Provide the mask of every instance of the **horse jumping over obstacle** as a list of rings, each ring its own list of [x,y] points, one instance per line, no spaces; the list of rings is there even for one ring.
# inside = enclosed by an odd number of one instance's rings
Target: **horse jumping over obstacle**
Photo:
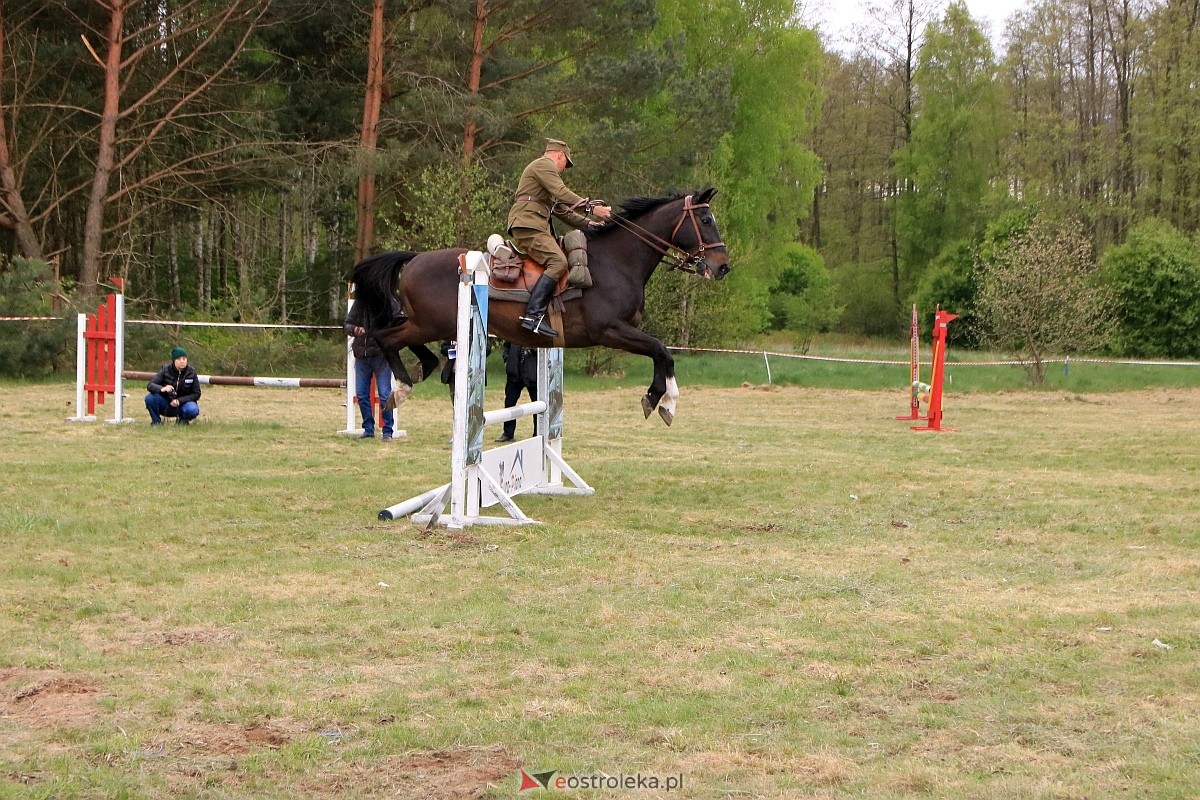
[[[459,351],[455,364],[454,419],[450,482],[379,512],[379,519],[390,520],[409,515],[414,522],[458,528],[478,524],[538,524],[521,511],[512,498],[522,493],[591,495],[594,491],[562,458],[563,420],[562,349],[538,349],[538,401],[485,412],[486,358],[489,256],[480,252],[468,252],[462,261],[458,292],[456,338]],[[536,414],[537,433],[531,438],[483,451],[484,426]],[[500,503],[508,513],[507,517],[482,515],[481,508]],[[448,504],[450,516],[443,514]]]
[[[493,308],[489,316],[489,332],[522,346],[581,348],[601,345],[652,358],[655,376],[641,402],[645,417],[657,408],[666,425],[673,421],[678,393],[672,356],[661,341],[640,330],[647,282],[663,260],[675,269],[721,280],[730,270],[727,252],[709,203],[717,191],[711,188],[695,195],[630,199],[600,228],[587,232],[589,259],[594,285],[576,296],[572,290],[563,295],[561,336],[555,341],[522,329],[519,318],[526,308],[527,292],[492,293]],[[353,269],[357,301],[366,304],[368,332],[380,345],[405,396],[414,384],[400,358],[400,350],[407,347],[419,355],[427,343],[455,338],[459,260],[465,249],[447,249],[416,254],[407,252],[381,254],[362,261]],[[404,316],[393,314],[397,292]],[[422,368],[419,381],[432,371]]]

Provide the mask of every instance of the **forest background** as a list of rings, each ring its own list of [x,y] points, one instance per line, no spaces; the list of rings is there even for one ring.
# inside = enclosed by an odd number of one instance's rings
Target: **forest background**
[[[538,0],[6,0],[0,6],[0,314],[73,315],[122,279],[132,317],[327,324],[344,317],[350,268],[361,256],[380,249],[476,248],[503,225],[516,177],[549,136],[571,142],[577,164],[566,177],[577,192],[610,201],[719,187],[715,206],[734,271],[720,284],[660,270],[648,288],[647,328],[674,346],[734,345],[781,329],[802,352],[822,332],[904,339],[913,302],[929,321],[937,305],[963,314],[951,331],[956,346],[993,346],[1036,361],[1049,353],[1180,358],[1200,357],[1200,15],[1199,0],[1040,0],[1010,18],[996,48],[963,3],[893,0],[873,8],[855,47],[834,49],[794,0],[615,0],[585,4]],[[32,375],[71,367],[73,322],[35,333],[0,327],[0,374]]]

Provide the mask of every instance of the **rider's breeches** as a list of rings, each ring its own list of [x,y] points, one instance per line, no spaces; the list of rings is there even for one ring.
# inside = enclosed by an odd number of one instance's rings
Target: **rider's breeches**
[[[514,241],[524,252],[546,268],[545,274],[558,282],[568,272],[568,261],[553,237],[546,232],[522,228],[514,228],[511,232]]]

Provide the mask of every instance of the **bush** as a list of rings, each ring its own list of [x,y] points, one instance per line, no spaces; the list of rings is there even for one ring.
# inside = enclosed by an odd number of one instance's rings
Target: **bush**
[[[846,302],[838,326],[839,330],[871,336],[879,336],[895,340],[909,331],[909,316],[907,312],[902,315],[896,306],[892,291],[892,280],[890,268],[885,260],[870,264],[848,263],[841,266],[834,275],[837,288],[837,296]]]
[[[1026,232],[1016,234],[979,257],[975,269],[980,282],[977,310],[986,327],[986,342],[1018,358],[1036,387],[1044,384],[1046,360],[1054,356],[1092,353],[1102,348],[1112,330],[1111,295],[1098,279],[1098,269],[1092,256],[1091,245],[1078,221],[1036,217]]]
[[[1110,249],[1103,260],[1102,276],[1118,300],[1118,324],[1112,345],[1117,355],[1143,357],[1192,358],[1200,356],[1200,249],[1168,224],[1151,219],[1135,227],[1124,244]]]
[[[970,245],[964,240],[947,245],[932,263],[923,277],[914,299],[922,320],[932,321],[938,307],[960,316],[948,330],[947,337],[950,344],[957,347],[976,349],[981,346],[983,338],[982,324],[976,312],[977,297],[979,289],[974,263],[975,255]],[[928,328],[922,332],[927,335],[932,333]]]
[[[61,320],[0,322],[0,375],[12,377],[36,377],[71,370],[75,363],[75,315],[56,313],[53,299],[60,294],[58,285],[47,279],[48,269],[44,262],[14,259],[10,264],[0,260],[0,316],[63,316]]]
[[[786,330],[792,334],[800,353],[806,353],[813,338],[819,332],[828,330],[841,316],[843,309],[835,305],[832,281],[821,256],[810,247],[794,244],[785,247],[783,253],[784,267],[770,294],[769,305],[775,329]]]

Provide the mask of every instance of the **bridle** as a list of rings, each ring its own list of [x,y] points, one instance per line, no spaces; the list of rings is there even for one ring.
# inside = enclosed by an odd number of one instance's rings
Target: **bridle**
[[[697,210],[710,208],[710,203],[694,203],[692,194],[684,197],[684,204],[681,216],[673,229],[669,239],[665,239],[618,215],[610,216],[609,221],[627,230],[637,238],[660,254],[670,270],[677,270],[699,275],[705,261],[706,250],[726,247],[723,241],[708,243],[704,242],[696,215]],[[673,241],[686,221],[690,221],[698,243],[696,249],[690,252],[685,252]]]

